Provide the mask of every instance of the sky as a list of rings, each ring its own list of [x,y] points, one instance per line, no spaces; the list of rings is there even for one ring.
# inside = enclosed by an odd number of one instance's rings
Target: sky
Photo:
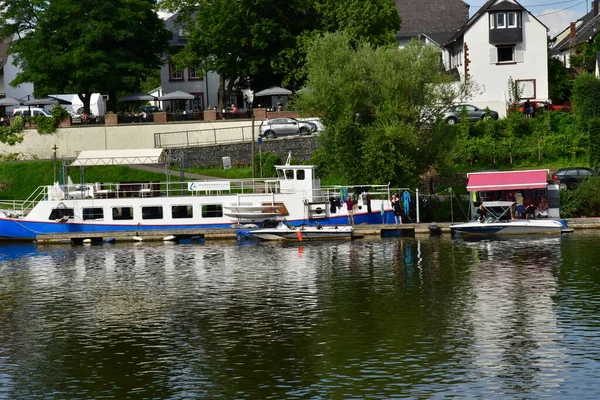
[[[549,36],[553,37],[569,26],[570,23],[575,21],[591,10],[591,0],[516,0],[523,6],[547,26],[549,30]],[[470,15],[472,16],[487,0],[462,0],[470,5]]]

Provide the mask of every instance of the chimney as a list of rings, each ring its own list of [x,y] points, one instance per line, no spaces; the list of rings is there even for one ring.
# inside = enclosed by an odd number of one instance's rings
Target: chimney
[[[594,0],[593,2],[592,0],[592,5],[593,15],[594,17],[598,15],[599,9],[599,4],[598,0]]]
[[[570,38],[571,40],[575,39],[576,35],[576,22],[572,22],[570,25]]]

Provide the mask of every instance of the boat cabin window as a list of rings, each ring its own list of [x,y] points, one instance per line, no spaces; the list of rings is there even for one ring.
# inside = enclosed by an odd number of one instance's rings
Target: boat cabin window
[[[133,218],[133,208],[131,207],[113,207],[112,210],[112,219],[115,220],[132,220]]]
[[[82,211],[82,216],[83,220],[95,220],[102,219],[104,218],[103,209],[102,207],[99,207],[95,208],[83,208]]]
[[[294,178],[294,170],[285,170],[286,179],[293,180]]]
[[[299,180],[304,180],[305,178],[305,170],[297,170],[296,175],[296,179]]]
[[[142,219],[162,219],[163,217],[163,210],[162,206],[145,206],[147,207],[142,207]]]
[[[223,215],[222,205],[220,204],[203,204],[202,207],[202,217],[205,218],[211,218],[222,217]]]
[[[68,218],[69,219],[73,219],[74,217],[74,210],[71,208],[54,208],[56,209],[52,209],[51,214],[50,212],[49,220],[59,220]]]
[[[193,207],[190,205],[175,205],[177,206],[172,206],[171,210],[173,219],[186,218],[193,218]]]

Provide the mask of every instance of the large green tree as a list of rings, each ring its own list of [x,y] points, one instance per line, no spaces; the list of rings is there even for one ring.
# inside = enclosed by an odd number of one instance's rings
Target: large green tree
[[[182,65],[197,65],[220,74],[222,79],[221,100],[235,85],[258,90],[269,86],[282,84],[295,89],[301,86],[305,76],[304,61],[306,46],[314,34],[344,30],[357,39],[367,39],[374,43],[394,43],[400,20],[393,0],[286,0],[160,0],[160,7],[178,14],[179,21],[185,29],[188,41],[186,48],[174,58]],[[226,81],[230,86],[224,87]]]
[[[293,104],[299,111],[321,115],[326,129],[319,137],[321,146],[314,155],[322,173],[333,176],[347,183],[373,182],[384,184],[390,182],[399,186],[416,184],[421,174],[444,160],[452,151],[452,136],[444,134],[446,126],[440,123],[433,123],[429,117],[438,115],[441,110],[455,101],[462,100],[468,95],[469,87],[451,81],[452,77],[444,73],[440,60],[439,49],[415,41],[401,49],[393,45],[376,47],[363,41],[355,42],[350,36],[342,33],[326,34],[314,42],[307,53],[307,67],[308,73],[307,88],[300,92]]]
[[[156,14],[156,0],[17,0],[3,2],[0,11],[0,33],[3,37],[14,36],[9,49],[21,71],[10,85],[17,85],[24,82],[33,82],[36,96],[54,93],[77,93],[84,104],[85,112],[89,113],[90,95],[95,92],[109,94],[109,109],[116,110],[116,92],[138,90],[142,81],[162,64],[162,55],[171,32],[165,30],[164,23]]]

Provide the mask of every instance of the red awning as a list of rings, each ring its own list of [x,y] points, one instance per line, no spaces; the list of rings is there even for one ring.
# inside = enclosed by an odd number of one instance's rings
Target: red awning
[[[468,180],[467,190],[470,192],[475,191],[518,190],[529,189],[545,189],[547,185],[548,170],[528,170],[526,171],[494,172],[484,172],[467,174]]]

